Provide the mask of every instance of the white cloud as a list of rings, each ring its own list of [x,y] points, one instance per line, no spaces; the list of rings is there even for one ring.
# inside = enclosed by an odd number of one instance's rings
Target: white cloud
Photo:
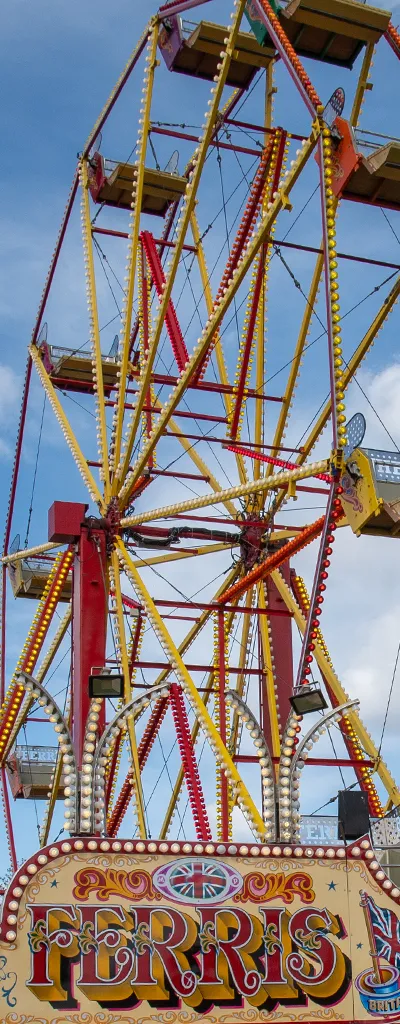
[[[11,456],[12,449],[8,441],[7,436],[11,429],[15,432],[15,424],[18,418],[19,408],[20,382],[12,368],[0,363],[0,460],[8,460]]]
[[[1,422],[5,422],[11,413],[17,411],[17,402],[19,398],[20,389],[19,380],[12,368],[4,364],[0,364],[0,418]]]

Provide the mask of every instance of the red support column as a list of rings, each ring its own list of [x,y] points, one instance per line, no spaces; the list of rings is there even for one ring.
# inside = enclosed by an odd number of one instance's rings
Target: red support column
[[[274,659],[274,671],[277,690],[277,709],[281,733],[284,729],[290,709],[289,698],[293,692],[293,661],[292,638],[292,625],[291,618],[274,615],[273,611],[282,610],[285,606],[270,575],[266,580],[266,587],[267,605],[272,614],[269,620],[272,652]],[[262,717],[263,731],[271,750],[271,734],[266,693],[264,688],[265,706]],[[290,565],[287,559],[280,570],[285,582],[290,586]]]
[[[226,681],[225,642],[225,632],[224,613],[222,609],[218,613],[218,639],[219,661],[219,671],[218,676],[219,692],[218,696],[219,702],[220,735],[221,739],[225,746],[227,741],[226,728],[226,703],[225,699]],[[218,772],[220,776],[219,780],[221,804],[221,837],[223,842],[229,841],[229,817],[228,788],[227,779],[221,767]]]
[[[107,610],[108,604],[106,569],[106,532],[82,524],[74,562],[72,609],[72,634],[73,646],[72,669],[72,733],[77,760],[80,768],[82,761],[84,736],[86,723],[90,706],[89,689],[89,677],[93,667],[104,667],[106,657]],[[99,720],[99,736],[104,729],[105,721],[105,707],[103,702]]]

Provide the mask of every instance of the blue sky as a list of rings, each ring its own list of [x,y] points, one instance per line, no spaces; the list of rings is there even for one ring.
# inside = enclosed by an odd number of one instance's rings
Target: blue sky
[[[38,1],[33,8],[19,1],[7,4],[3,18],[2,89],[1,232],[0,467],[2,518],[5,514],[26,349],[78,153],[105,99],[154,8],[152,3],[79,3]],[[351,694],[363,697],[363,709],[375,736],[379,735],[399,637],[399,545],[385,540],[356,539],[344,530],[338,539],[325,614],[324,627],[336,666]],[[48,312],[50,341],[75,347],[82,346],[87,326],[78,212],[72,223]],[[82,500],[85,492],[46,408],[29,543],[46,540],[47,508],[53,499]],[[360,371],[359,382],[399,447],[400,367],[397,308]],[[292,352],[305,302],[277,257],[271,266],[267,368],[272,393],[282,393],[286,374],[277,372]],[[400,229],[395,212],[382,213],[357,204],[341,203],[337,248],[400,263]],[[400,136],[397,97],[398,63],[383,39],[376,54],[372,77],[374,89],[367,97],[361,122],[363,128]],[[159,68],[153,120],[201,125],[208,95],[208,84],[169,74],[164,67]],[[321,341],[307,353],[287,441],[295,447],[327,390],[326,346]],[[125,159],[135,144],[138,97],[141,89],[141,70],[126,90],[104,134],[102,150],[106,156]],[[43,399],[36,380],[33,387],[14,528],[24,540],[40,425]],[[316,168],[312,162],[297,189],[293,215],[284,214],[276,230],[279,239],[290,229],[292,241],[319,245],[318,195],[292,228],[292,223],[316,186]],[[342,313],[348,310],[381,284],[390,271],[341,263]],[[276,122],[298,133],[309,133],[309,117],[282,67],[277,68]],[[345,113],[349,114],[356,74],[311,62],[308,71],[324,102],[339,84],[347,94]],[[389,282],[350,315],[343,333],[346,358],[351,353],[390,287]],[[221,207],[221,189],[215,152],[204,175],[198,216],[203,230]],[[27,602],[10,603],[9,674],[13,667],[33,609]],[[366,410],[369,445],[392,446],[376,416],[355,384],[349,395],[349,411]],[[66,407],[82,441],[95,458],[94,440],[85,399],[79,407],[68,400]],[[394,772],[399,768],[396,741],[400,706],[395,688],[384,750]],[[312,275],[313,257],[284,249],[290,269],[306,292]],[[222,154],[225,199],[245,172],[249,177],[253,159],[241,156],[241,169]],[[199,567],[197,587],[181,567],[169,577],[187,593],[207,585],[216,572]],[[222,214],[205,242],[210,267],[226,241]],[[226,0],[216,0],[189,15],[218,21],[230,15]],[[115,305],[99,269],[99,301],[104,324],[115,315]],[[123,277],[124,252],[113,243],[100,242],[119,280]],[[242,111],[243,120],[261,121],[262,91],[257,87]],[[228,228],[231,235],[247,188],[243,180],[236,196],[227,205]],[[233,377],[237,342],[234,323],[226,332],[229,371]],[[153,135],[160,164],[164,167],[175,143]],[[191,325],[193,301],[186,287],[180,307],[183,325]],[[308,548],[296,564],[309,580],[316,554]],[[318,783],[322,804],[341,782],[334,776]],[[104,222],[118,227],[124,222],[121,212],[106,211]],[[192,147],[179,143],[180,170],[184,167]],[[163,488],[158,504],[174,501],[174,487]],[[111,344],[118,323],[104,331],[105,351]],[[224,258],[223,251],[215,265],[213,283],[216,287]],[[317,454],[329,453],[329,435],[326,431]],[[187,327],[190,343],[196,339],[199,323]],[[196,296],[201,288],[194,268],[191,276]],[[296,514],[296,522],[309,521],[310,511]],[[304,809],[315,810],[315,789]],[[313,323],[311,341],[322,332],[318,323]],[[164,464],[177,453],[166,445]],[[214,456],[207,452],[215,472],[222,476]],[[65,686],[64,666],[54,682]],[[16,831],[23,850],[20,811]],[[232,463],[226,460],[221,472],[231,474]],[[28,740],[39,740],[31,725]],[[34,815],[30,805],[23,814]]]

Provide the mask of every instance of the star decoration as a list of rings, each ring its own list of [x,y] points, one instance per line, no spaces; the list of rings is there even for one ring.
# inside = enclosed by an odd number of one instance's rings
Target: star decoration
[[[328,884],[328,889],[331,890],[335,890],[336,888],[337,883],[334,883],[332,880],[331,882],[326,884]]]
[[[358,943],[357,945],[357,949],[361,949],[363,948],[363,944],[362,943]]]
[[[51,883],[51,887],[57,887],[58,885],[58,884],[57,880],[55,880]]]

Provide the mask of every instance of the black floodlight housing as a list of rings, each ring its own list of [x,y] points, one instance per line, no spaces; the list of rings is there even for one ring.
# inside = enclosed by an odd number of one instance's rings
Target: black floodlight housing
[[[89,696],[92,698],[98,698],[102,699],[109,698],[119,698],[123,696],[124,690],[124,678],[123,674],[111,672],[106,668],[93,668],[89,679]]]
[[[327,708],[327,703],[320,689],[316,687],[304,685],[288,698],[295,713],[300,716]]]

